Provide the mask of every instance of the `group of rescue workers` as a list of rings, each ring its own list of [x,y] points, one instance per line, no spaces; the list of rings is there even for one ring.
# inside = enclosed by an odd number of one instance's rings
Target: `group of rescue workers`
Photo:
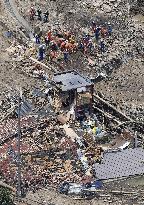
[[[48,22],[49,14],[48,10],[47,12],[46,10],[43,14],[41,10],[42,9],[37,9],[37,10],[33,7],[31,7],[29,11],[29,16],[31,21],[33,21],[35,18],[36,16],[38,21],[39,20],[42,21],[43,19],[44,23]]]
[[[82,51],[85,55],[89,54],[93,52],[96,44],[98,45],[98,48],[102,53],[106,51],[106,46],[104,42],[104,39],[112,34],[112,27],[109,22],[106,26],[103,26],[99,25],[94,21],[92,21],[90,34],[85,34],[82,36],[80,40],[76,40],[75,34],[73,32],[69,31],[53,30],[49,30],[45,37],[43,37],[42,32],[35,34],[34,33],[35,43],[39,45],[38,54],[38,58],[39,60],[43,60],[45,56],[49,56],[49,60],[59,59],[59,55],[60,57],[62,53],[63,55],[62,59],[63,58],[65,62],[69,62],[69,56],[70,54],[78,51],[78,50]],[[33,20],[36,15],[36,10],[32,7],[31,6],[30,13],[30,18]],[[39,8],[37,11],[38,20],[42,21],[42,12]],[[48,13],[48,11],[44,13],[44,22],[48,22],[49,11]]]

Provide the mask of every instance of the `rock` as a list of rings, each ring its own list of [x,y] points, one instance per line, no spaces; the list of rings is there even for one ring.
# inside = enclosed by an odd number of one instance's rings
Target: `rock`
[[[103,7],[103,10],[107,13],[111,12],[112,8],[111,10],[111,7],[106,4],[103,4],[102,9]]]

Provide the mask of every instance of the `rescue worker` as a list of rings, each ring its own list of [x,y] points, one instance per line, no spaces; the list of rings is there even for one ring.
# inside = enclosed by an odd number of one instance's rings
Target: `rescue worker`
[[[56,42],[52,41],[51,44],[51,50],[53,51],[57,51],[58,50],[58,46],[57,46]]]
[[[73,44],[76,43],[75,38],[76,37],[72,36],[69,38],[69,42]]]
[[[51,30],[50,30],[47,35],[49,41],[53,40],[52,39],[52,34]]]
[[[98,41],[101,29],[101,27],[97,27],[95,31],[95,37],[97,41]]]
[[[48,46],[50,42],[47,36],[45,36],[45,42],[46,46]]]
[[[103,40],[101,40],[100,44],[100,48],[101,52],[105,52],[105,45]]]
[[[30,20],[34,20],[34,17],[36,13],[34,7],[31,7],[30,10]]]
[[[47,10],[44,14],[44,23],[48,22],[49,12]]]
[[[84,45],[82,41],[80,41],[80,43],[78,45],[78,49],[80,49],[83,53],[84,51]]]
[[[44,56],[44,54],[45,48],[43,44],[39,46],[38,60],[41,60],[39,61],[43,60]]]
[[[67,64],[68,60],[68,56],[69,54],[67,50],[66,49],[63,53],[64,57],[64,60]]]
[[[56,51],[51,50],[50,53],[50,60],[54,60],[52,59],[56,58]]]
[[[36,44],[40,44],[40,38],[38,34],[35,35],[36,43]]]
[[[92,40],[90,38],[88,46],[90,50],[91,53],[93,46]]]
[[[42,12],[41,9],[38,9],[37,12],[38,16],[38,20],[40,20],[41,22],[42,18],[41,16]]]
[[[96,29],[96,25],[95,21],[92,21],[92,29],[94,33]]]
[[[106,28],[102,27],[101,30],[101,35],[103,38],[106,37],[106,36],[108,32]]]
[[[111,27],[110,23],[108,23],[108,35],[111,36],[112,32],[112,25]]]

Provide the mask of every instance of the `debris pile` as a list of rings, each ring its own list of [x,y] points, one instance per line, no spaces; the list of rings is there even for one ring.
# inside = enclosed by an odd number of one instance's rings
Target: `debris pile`
[[[143,44],[143,27],[132,13],[131,5],[123,1],[104,0],[99,2],[87,0],[81,1],[47,1],[35,2],[31,4],[27,1],[16,0],[4,2],[6,12],[3,16],[4,36],[11,46],[5,50],[6,55],[2,54],[2,76],[0,107],[0,176],[2,180],[15,187],[18,182],[18,167],[19,165],[21,178],[20,187],[22,195],[36,194],[41,190],[52,187],[62,194],[79,196],[83,199],[91,199],[95,197],[103,197],[114,200],[112,195],[117,194],[129,195],[133,196],[133,192],[122,190],[113,190],[110,180],[115,180],[121,183],[120,178],[131,177],[144,174],[144,139],[143,134],[144,130],[143,107],[143,72],[142,68]],[[22,96],[12,87],[22,87]],[[12,17],[11,24],[4,20]],[[20,142],[20,154],[18,148],[18,138]],[[16,74],[15,79],[11,81],[11,76]],[[6,72],[3,68],[6,62]]]

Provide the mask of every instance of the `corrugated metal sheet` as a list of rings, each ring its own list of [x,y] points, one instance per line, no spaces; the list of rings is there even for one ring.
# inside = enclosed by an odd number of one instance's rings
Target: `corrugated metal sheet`
[[[32,105],[27,101],[23,99],[21,106],[20,115],[23,116],[27,115],[28,113],[32,111]],[[16,112],[18,115],[18,109],[17,107]]]
[[[96,176],[100,179],[109,179],[114,178],[125,177],[140,174],[144,174],[144,150],[141,148],[136,148],[134,149],[129,149],[113,153],[113,152],[104,154],[104,158],[101,164],[96,163],[95,166],[95,170]]]
[[[88,86],[92,85],[92,82],[88,79],[85,78],[76,72],[74,71],[68,71],[66,72],[54,74],[53,80],[56,84],[57,86],[59,85],[61,87],[62,91],[66,91],[79,88]]]

